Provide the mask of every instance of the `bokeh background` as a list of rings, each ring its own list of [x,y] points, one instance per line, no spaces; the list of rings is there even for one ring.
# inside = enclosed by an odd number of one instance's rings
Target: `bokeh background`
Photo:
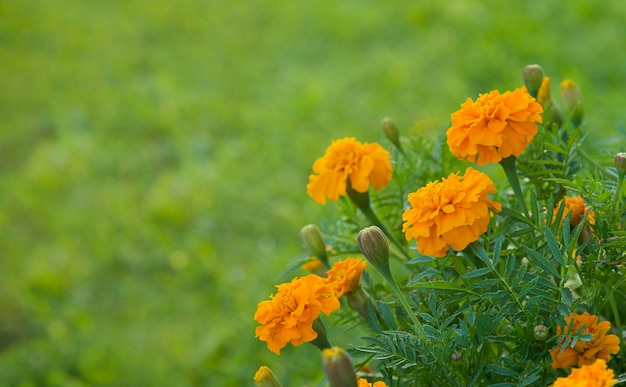
[[[587,134],[601,146],[625,147],[620,139],[626,116],[625,2],[621,1],[463,0],[435,1],[226,1],[2,0],[0,8],[0,386],[250,386],[258,365],[268,364],[288,387],[322,384],[318,351],[312,346],[288,347],[277,357],[254,337],[256,304],[273,292],[290,260],[304,251],[297,234],[301,226],[332,214],[332,204],[322,208],[306,196],[305,187],[312,163],[335,137],[355,136],[362,141],[384,141],[379,128],[381,117],[392,116],[403,130],[420,120],[430,120],[443,130],[464,99],[495,89],[508,90],[521,86],[523,66],[538,62],[551,77],[555,94],[562,79],[573,78],[584,94]]]

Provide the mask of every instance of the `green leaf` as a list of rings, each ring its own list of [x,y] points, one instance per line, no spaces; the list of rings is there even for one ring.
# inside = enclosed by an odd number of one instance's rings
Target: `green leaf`
[[[460,277],[465,279],[469,278],[473,278],[482,276],[492,271],[492,269],[488,267],[486,268],[481,268],[473,270]]]
[[[560,281],[561,277],[559,273],[556,269],[553,264],[546,259],[537,252],[525,246],[525,251],[526,251],[531,261],[548,273]]]
[[[515,377],[519,376],[518,372],[509,369],[495,364],[491,364],[486,366],[486,369],[497,374],[507,376]]]
[[[552,254],[561,266],[562,267],[566,267],[565,263],[563,259],[563,254],[557,241],[554,235],[550,229],[546,227],[545,230],[545,234],[548,246]]]
[[[573,296],[569,288],[564,288],[566,287],[562,288],[561,287],[560,291],[562,299],[567,306],[570,307],[572,306],[573,300]]]
[[[467,288],[443,281],[432,281],[430,282],[420,282],[416,283],[411,286],[413,288],[428,290],[432,290],[438,292],[446,293],[447,292],[459,292],[479,296],[479,294]]]

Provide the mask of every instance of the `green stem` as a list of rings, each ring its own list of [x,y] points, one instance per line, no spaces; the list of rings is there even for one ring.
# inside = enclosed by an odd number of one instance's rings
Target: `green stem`
[[[426,340],[427,336],[425,331],[422,325],[417,318],[415,313],[410,306],[406,298],[396,282],[390,273],[383,273],[385,278],[390,285],[392,289],[396,295],[401,304],[411,319],[415,327],[416,332],[420,338]]]
[[[625,174],[623,171],[618,171],[618,179],[617,184],[615,188],[615,193],[613,201],[613,211],[611,212],[615,213],[615,211],[621,198],[622,185],[624,180]]]
[[[516,167],[516,156],[511,156],[501,160],[500,163],[503,168],[509,182],[513,190],[518,202],[527,218],[530,219],[530,215],[527,207],[521,187],[519,181],[519,179]]]

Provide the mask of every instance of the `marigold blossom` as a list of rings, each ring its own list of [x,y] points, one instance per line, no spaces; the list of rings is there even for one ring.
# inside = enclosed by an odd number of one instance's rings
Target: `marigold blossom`
[[[613,334],[607,334],[611,327],[611,323],[608,321],[598,322],[598,316],[585,312],[582,314],[571,313],[570,316],[565,318],[565,327],[557,326],[557,334],[566,333],[570,333],[568,328],[573,318],[573,324],[570,332],[576,332],[584,326],[585,326],[581,334],[590,334],[594,337],[589,341],[578,340],[572,349],[571,345],[562,350],[563,342],[551,351],[552,361],[553,368],[569,368],[576,364],[580,366],[593,364],[598,359],[609,360],[611,354],[615,354],[619,352],[619,337]]]
[[[281,350],[289,342],[296,347],[304,342],[309,342],[317,338],[317,334],[313,329],[313,323],[322,311],[328,316],[331,312],[339,308],[340,304],[333,288],[326,279],[313,274],[299,278],[295,278],[291,282],[277,285],[277,293],[266,300],[259,303],[254,318],[258,322],[263,325],[256,327],[256,337],[267,343],[269,349],[279,355]]]
[[[617,382],[612,369],[608,368],[605,361],[601,359],[597,359],[592,364],[582,366],[581,368],[573,369],[571,374],[567,377],[558,377],[552,387],[613,387]]]
[[[452,125],[446,132],[448,145],[451,151],[457,158],[473,162],[479,165],[496,162],[511,156],[519,156],[530,143],[537,132],[537,124],[542,122],[541,114],[544,109],[523,87],[500,94],[498,90],[494,90],[487,94],[481,94],[474,102],[470,97],[461,106],[460,110],[452,114]]]
[[[403,229],[407,240],[416,238],[418,250],[421,254],[437,257],[445,257],[451,246],[457,251],[465,249],[469,243],[476,241],[487,229],[490,218],[490,210],[501,211],[501,204],[490,199],[489,194],[496,192],[493,182],[487,175],[470,167],[466,171],[464,177],[455,172],[442,180],[429,183],[415,192],[408,195],[408,201],[412,207],[404,211],[402,218],[404,222]]]
[[[556,221],[557,214],[563,200],[565,203],[560,226],[562,226],[565,217],[571,212],[570,227],[576,227],[581,221],[584,215],[588,213],[587,222],[591,224],[595,224],[595,215],[589,206],[588,207],[582,197],[578,196],[579,197],[566,197],[557,204],[554,209],[552,223]]]
[[[373,383],[369,383],[367,379],[363,378],[360,378],[358,381],[358,387],[388,387],[385,382],[379,381],[377,381]]]
[[[363,271],[367,264],[366,261],[359,258],[349,257],[344,260],[336,261],[333,265],[333,267],[326,272],[328,276],[328,280],[331,285],[335,289],[337,297],[341,297],[346,293],[356,292],[360,287],[360,278]]]
[[[367,192],[370,185],[379,189],[389,184],[392,174],[392,169],[390,161],[391,154],[377,143],[360,143],[354,138],[343,138],[345,139],[334,140],[326,151],[324,156],[315,161],[313,165],[313,173],[309,177],[309,182],[307,186],[307,194],[320,204],[325,204],[327,199],[335,202],[339,197],[347,194],[348,181],[354,191],[362,193]]]

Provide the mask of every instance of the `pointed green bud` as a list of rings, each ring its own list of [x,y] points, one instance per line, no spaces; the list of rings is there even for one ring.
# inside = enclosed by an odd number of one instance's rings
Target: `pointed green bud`
[[[361,230],[357,236],[357,239],[360,249],[369,262],[379,270],[386,278],[390,278],[391,276],[389,265],[389,245],[386,236],[380,228],[376,226],[370,226]]]
[[[282,387],[282,386],[278,379],[277,379],[269,368],[265,366],[261,366],[257,371],[254,377],[255,384],[259,387]]]
[[[401,145],[399,139],[399,131],[397,126],[393,120],[389,117],[385,117],[381,122],[382,130],[384,135],[388,139],[399,149],[401,149]]]
[[[326,246],[324,241],[320,229],[316,225],[312,224],[308,224],[300,230],[300,236],[304,244],[308,249],[311,254],[316,257],[327,267],[329,267],[328,261],[326,253]]]
[[[347,353],[342,349],[338,347],[334,347],[323,350],[322,355],[322,366],[330,387],[357,387],[357,378],[351,361]]]
[[[539,90],[541,86],[543,78],[543,70],[540,65],[535,64],[525,66],[523,74],[524,82],[529,93],[532,97],[537,98]]]
[[[545,325],[541,324],[537,325],[533,328],[533,334],[536,340],[543,341],[544,341],[548,338],[549,330]]]
[[[561,82],[560,87],[561,98],[564,111],[565,117],[570,120],[574,126],[579,126],[582,120],[583,112],[582,95],[577,85],[571,79],[567,79]]]
[[[617,171],[621,174],[626,173],[626,153],[621,152],[617,154],[616,153],[614,160],[614,164]]]

